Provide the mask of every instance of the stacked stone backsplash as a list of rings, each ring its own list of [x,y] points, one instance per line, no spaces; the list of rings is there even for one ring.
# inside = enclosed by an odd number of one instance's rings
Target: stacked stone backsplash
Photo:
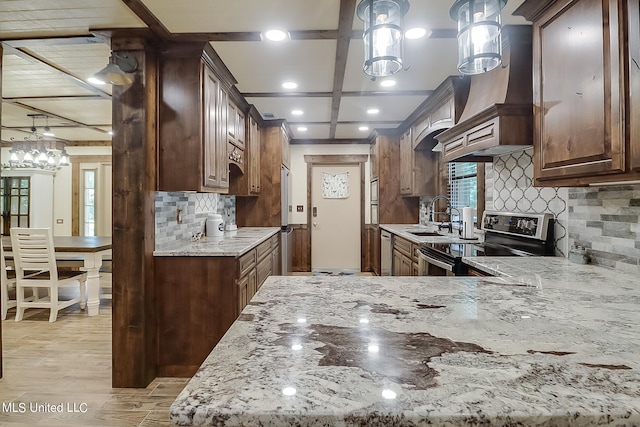
[[[208,214],[213,213],[221,214],[225,223],[235,223],[236,208],[235,201],[235,196],[229,196],[212,193],[155,192],[155,246],[156,250],[170,247],[190,240],[195,233],[205,231],[205,224]],[[182,209],[182,224],[177,223],[177,208]]]
[[[569,240],[571,245],[586,247],[592,263],[640,274],[640,185],[620,185],[618,186],[575,188],[569,190]]]

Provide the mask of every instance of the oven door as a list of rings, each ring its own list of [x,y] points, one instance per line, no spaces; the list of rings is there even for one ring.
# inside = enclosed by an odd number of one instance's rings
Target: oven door
[[[442,259],[438,259],[426,253],[423,248],[418,251],[418,275],[423,276],[455,276],[454,267],[454,262],[448,262]]]

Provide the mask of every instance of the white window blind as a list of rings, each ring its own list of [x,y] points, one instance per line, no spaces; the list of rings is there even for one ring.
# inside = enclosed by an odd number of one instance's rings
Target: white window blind
[[[460,214],[463,207],[471,207],[477,210],[477,163],[461,162],[450,162],[448,165],[448,195],[452,207],[460,210]],[[456,213],[454,210],[454,220],[459,219],[455,217]]]

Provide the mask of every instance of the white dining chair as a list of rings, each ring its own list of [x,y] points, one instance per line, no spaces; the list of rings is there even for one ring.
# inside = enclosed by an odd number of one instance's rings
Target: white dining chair
[[[26,308],[50,308],[49,322],[54,322],[59,311],[76,303],[80,303],[81,310],[85,308],[86,300],[85,294],[87,278],[87,272],[77,271],[58,270],[55,257],[52,233],[50,228],[21,228],[15,227],[10,229],[13,256],[16,273],[16,321],[22,320]],[[67,300],[59,300],[59,294],[58,290],[63,287],[79,287],[80,296]],[[28,301],[25,297],[25,288],[43,288],[47,290],[47,295],[40,297],[38,292],[32,301]]]
[[[9,289],[15,287],[15,273],[12,269],[11,273],[11,277],[8,277],[5,258],[4,251],[0,243],[0,272],[1,300],[2,308],[1,319],[6,320],[7,313],[9,309],[16,306],[16,300],[9,297]]]

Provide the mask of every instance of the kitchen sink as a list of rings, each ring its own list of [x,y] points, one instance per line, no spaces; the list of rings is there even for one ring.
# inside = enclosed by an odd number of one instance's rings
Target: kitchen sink
[[[428,236],[443,236],[443,235],[437,232],[425,231],[410,231],[409,233],[413,234],[413,235],[425,237]]]

